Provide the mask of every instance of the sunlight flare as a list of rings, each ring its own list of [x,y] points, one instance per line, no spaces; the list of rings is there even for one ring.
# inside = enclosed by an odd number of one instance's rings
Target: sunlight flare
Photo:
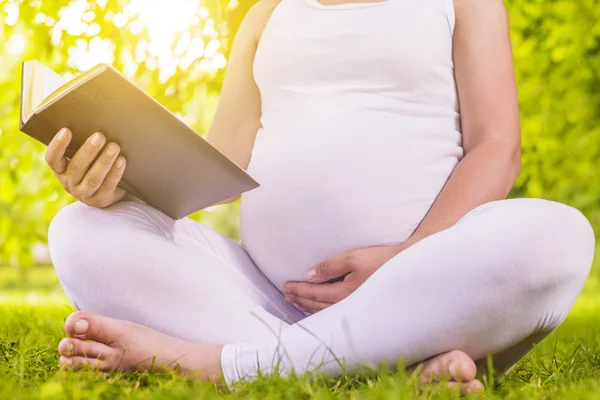
[[[160,83],[164,83],[176,73],[177,69],[186,70],[193,66],[201,73],[213,73],[226,66],[226,59],[222,51],[221,39],[214,20],[210,18],[211,12],[201,4],[200,0],[172,0],[168,1],[150,0],[132,0],[116,13],[107,13],[104,19],[120,29],[126,29],[140,38],[135,47],[135,58],[125,62],[124,73],[130,76],[134,75],[139,64],[144,64],[150,70],[158,70]],[[90,3],[86,0],[76,0],[60,10],[60,18],[52,30],[53,42],[59,43],[63,34],[86,36],[90,39],[79,39],[69,55],[68,65],[77,70],[85,71],[100,63],[113,63],[115,47],[110,40],[99,37],[101,27],[94,21],[95,13],[90,10]],[[43,14],[36,17],[36,23],[48,22]],[[101,2],[96,3],[101,6]]]

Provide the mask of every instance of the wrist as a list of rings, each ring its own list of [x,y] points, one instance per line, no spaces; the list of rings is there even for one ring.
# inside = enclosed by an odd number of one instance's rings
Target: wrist
[[[427,236],[423,236],[419,235],[416,232],[406,240],[397,246],[395,246],[395,250],[397,251],[396,255],[397,254],[407,249],[413,245],[417,243],[426,237]]]
[[[409,238],[406,241],[398,245],[392,247],[392,257],[393,257],[399,254],[412,245],[413,244],[408,243]]]

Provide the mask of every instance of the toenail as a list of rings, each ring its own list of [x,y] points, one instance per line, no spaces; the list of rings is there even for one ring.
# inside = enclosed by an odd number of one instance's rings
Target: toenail
[[[451,362],[448,368],[449,374],[450,372],[451,377],[456,378],[458,374],[460,366],[458,361],[455,361]]]
[[[73,349],[73,344],[71,342],[67,342],[66,349],[68,353],[71,353]]]
[[[59,367],[72,365],[73,362],[72,359],[71,359],[67,357],[61,356],[59,360]]]
[[[89,325],[89,324],[86,320],[80,319],[82,320],[78,320],[75,325],[75,333],[78,334],[83,334],[87,332]]]

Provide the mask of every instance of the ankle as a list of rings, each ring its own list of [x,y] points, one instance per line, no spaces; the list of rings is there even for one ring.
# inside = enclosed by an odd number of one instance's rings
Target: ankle
[[[178,364],[182,374],[196,380],[200,380],[217,384],[224,384],[225,382],[221,364],[221,357],[222,345],[209,345],[193,344],[192,347],[185,356],[181,357]]]

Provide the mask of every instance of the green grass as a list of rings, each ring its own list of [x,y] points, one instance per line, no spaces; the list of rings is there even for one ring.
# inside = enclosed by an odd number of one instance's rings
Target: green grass
[[[38,268],[31,270],[26,279],[19,271],[4,267],[0,271],[0,399],[106,399],[121,398],[182,399],[243,398],[266,399],[286,398],[293,399],[313,398],[320,399],[396,399],[429,398],[436,399],[455,398],[456,394],[439,385],[418,388],[414,378],[401,372],[391,373],[384,372],[370,377],[354,378],[345,376],[338,380],[321,379],[263,377],[253,382],[240,385],[233,395],[207,384],[192,382],[166,373],[117,373],[105,375],[91,371],[77,373],[58,370],[56,347],[62,335],[62,322],[72,310],[63,294],[51,268]],[[581,296],[566,322],[517,366],[498,386],[489,385],[485,394],[480,398],[503,399],[600,399],[600,283],[600,258]]]

